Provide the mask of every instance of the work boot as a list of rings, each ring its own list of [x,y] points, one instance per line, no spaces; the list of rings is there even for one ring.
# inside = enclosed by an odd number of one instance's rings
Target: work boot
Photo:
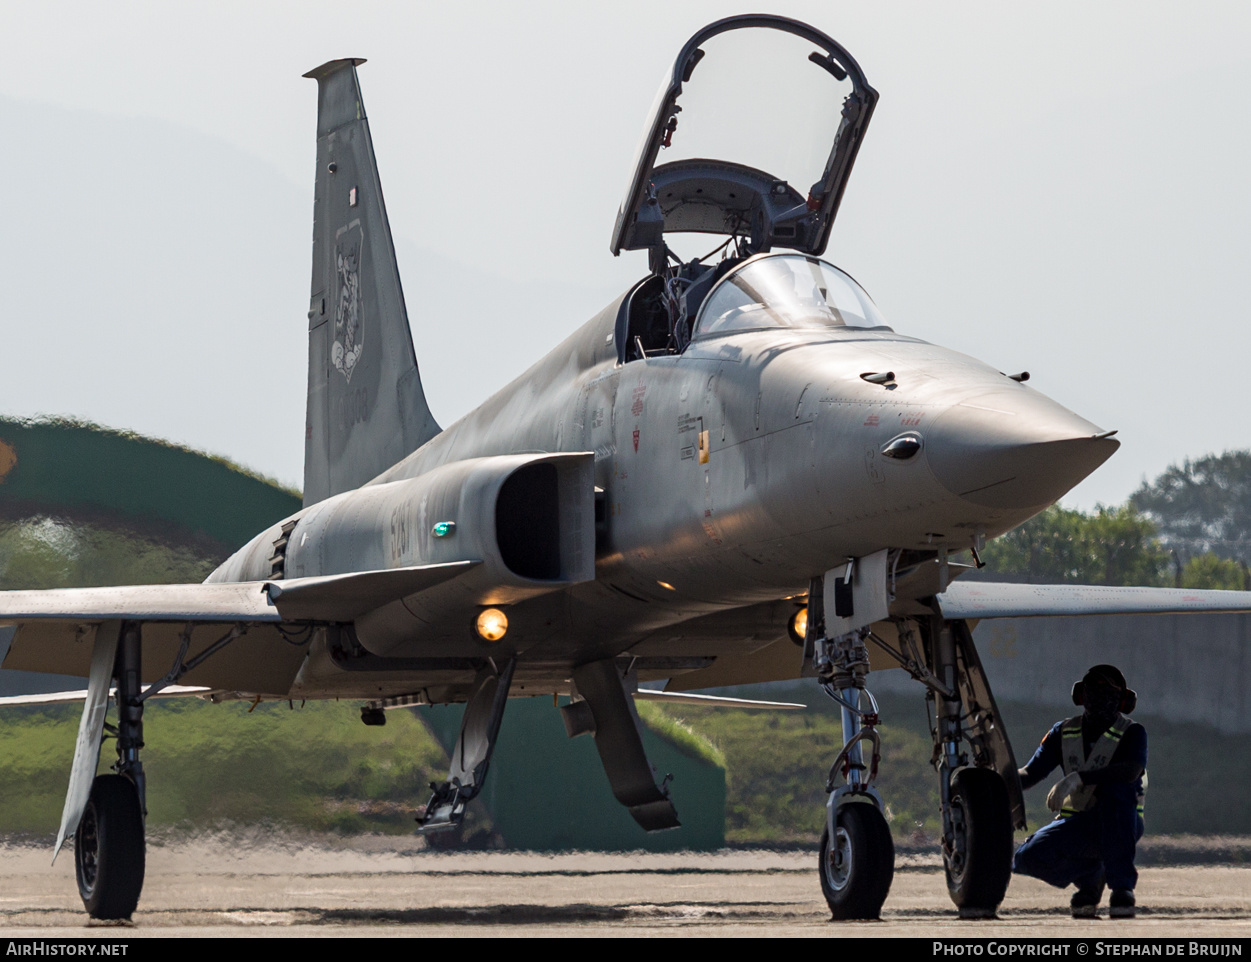
[[[1110,908],[1109,915],[1113,918],[1134,918],[1136,913],[1136,905],[1133,890],[1113,890],[1110,897]]]
[[[1097,918],[1097,909],[1103,893],[1103,885],[1093,887],[1079,888],[1072,897],[1070,903],[1072,917],[1079,919]]]

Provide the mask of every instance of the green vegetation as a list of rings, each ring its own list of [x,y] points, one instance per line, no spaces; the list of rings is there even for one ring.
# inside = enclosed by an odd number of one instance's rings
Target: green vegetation
[[[726,768],[726,760],[722,751],[706,736],[697,732],[682,720],[669,714],[654,702],[638,700],[636,706],[641,721],[652,732],[667,741],[683,755],[698,760],[708,762],[722,768]]]
[[[1035,583],[1071,583],[1113,585],[1161,585],[1166,583],[1170,556],[1158,542],[1154,523],[1128,505],[1117,508],[1099,506],[1092,515],[1052,506],[1025,524],[990,543],[983,553],[986,578],[1020,580]]]
[[[73,524],[48,517],[33,517],[14,522],[0,522],[0,590],[136,584],[199,583],[217,566],[218,558],[205,556],[197,547],[163,543],[124,529],[83,522]]]
[[[447,757],[413,712],[391,711],[386,728],[362,726],[356,703],[260,704],[250,711],[248,703],[207,704],[197,699],[172,699],[151,703],[145,713],[144,765],[149,777],[149,823],[154,827],[191,826],[198,830],[232,824],[279,823],[311,829],[348,833],[366,832],[404,833],[412,830],[413,810],[427,799],[429,781],[443,777]],[[0,715],[0,736],[7,748],[0,760],[0,828],[7,832],[48,834],[58,827],[81,709],[77,704],[44,708],[8,709]],[[104,743],[101,772],[113,761],[112,743]]]
[[[1251,560],[1251,449],[1207,456],[1170,467],[1150,484],[1145,482],[1129,499],[1132,505],[1156,522],[1163,541],[1186,558],[1209,552],[1223,559]]]
[[[729,845],[770,846],[815,845],[822,831],[826,798],[825,783],[829,768],[842,744],[841,722],[835,706],[824,699],[810,682],[787,697],[802,697],[814,706],[805,711],[761,711],[692,706],[652,706],[653,710],[681,721],[725,753],[727,783],[726,840]],[[894,833],[901,838],[934,838],[938,831],[938,808],[935,776],[930,765],[931,743],[919,700],[899,707],[907,722],[897,715],[880,727],[883,759],[877,785],[883,794]]]
[[[1198,589],[1251,590],[1251,579],[1246,561],[1225,560],[1212,552],[1192,557],[1188,560],[1181,574],[1181,587]]]
[[[981,555],[987,565],[973,580],[1003,580],[1036,583],[1070,583],[1251,590],[1251,575],[1246,564],[1251,557],[1251,451],[1234,451],[1172,466],[1151,483],[1145,483],[1125,504],[1118,507],[1097,506],[1092,514],[1052,506],[1020,527],[992,541]]]

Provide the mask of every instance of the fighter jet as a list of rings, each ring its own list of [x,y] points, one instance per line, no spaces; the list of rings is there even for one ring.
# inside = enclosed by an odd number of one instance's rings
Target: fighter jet
[[[139,902],[144,872],[143,712],[148,699],[190,690],[212,699],[360,699],[365,724],[384,724],[387,709],[423,704],[466,703],[449,771],[418,815],[423,833],[454,827],[483,785],[509,697],[559,694],[568,735],[592,735],[614,795],[649,832],[679,825],[679,813],[644,753],[634,699],[695,700],[694,690],[808,676],[841,706],[845,745],[832,761],[817,875],[835,919],[876,918],[889,892],[895,856],[877,778],[879,717],[867,683],[873,670],[902,669],[921,682],[933,721],[948,891],[962,915],[993,915],[1009,884],[1013,827],[1025,824],[1015,760],[969,630],[980,617],[1251,610],[1251,593],[957,584],[987,543],[1053,503],[1117,450],[1116,438],[1005,372],[894,330],[856,279],[821,258],[878,97],[852,55],[818,29],[780,16],[739,16],[705,26],[683,46],[654,103],[611,234],[610,252],[647,251],[648,273],[482,406],[445,429],[432,417],[423,392],[354,58],[328,62],[306,74],[318,83],[318,116],[303,508],[244,544],[202,584],[0,593],[0,624],[18,626],[3,667],[87,676],[84,705],[57,849],[72,835],[79,891],[91,917],[128,918]],[[804,106],[804,130],[779,129],[778,97]],[[105,730],[116,737],[113,773],[95,775]],[[727,91],[736,99],[732,115],[709,106]],[[711,254],[678,255],[681,244],[713,244]]]

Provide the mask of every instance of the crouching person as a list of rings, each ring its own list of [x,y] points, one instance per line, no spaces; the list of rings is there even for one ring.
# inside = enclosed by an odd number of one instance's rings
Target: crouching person
[[[1081,715],[1061,721],[1051,728],[1029,762],[1019,772],[1024,789],[1040,783],[1059,765],[1065,774],[1048,793],[1047,804],[1058,816],[1028,839],[1015,854],[1014,871],[1062,888],[1077,884],[1070,904],[1074,918],[1095,918],[1105,885],[1110,887],[1109,916],[1134,917],[1137,872],[1134,864],[1136,845],[1144,830],[1142,803],[1146,784],[1147,736],[1144,728],[1126,716],[1136,705],[1136,693],[1129,689],[1121,672],[1111,665],[1095,665],[1072,689],[1073,702],[1084,707]]]

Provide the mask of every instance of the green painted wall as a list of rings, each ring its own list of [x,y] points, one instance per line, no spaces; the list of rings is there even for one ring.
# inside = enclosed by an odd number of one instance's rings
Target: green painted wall
[[[612,794],[591,735],[568,739],[559,712],[547,698],[509,700],[481,799],[490,813],[493,825],[510,848],[539,851],[572,850],[718,850],[725,845],[726,771],[710,758],[694,757],[644,725],[643,741],[648,757],[661,775],[673,773],[669,788],[682,825],[676,829],[651,834],[644,832]],[[424,707],[418,710],[446,751],[450,751],[457,737],[464,705]]]

